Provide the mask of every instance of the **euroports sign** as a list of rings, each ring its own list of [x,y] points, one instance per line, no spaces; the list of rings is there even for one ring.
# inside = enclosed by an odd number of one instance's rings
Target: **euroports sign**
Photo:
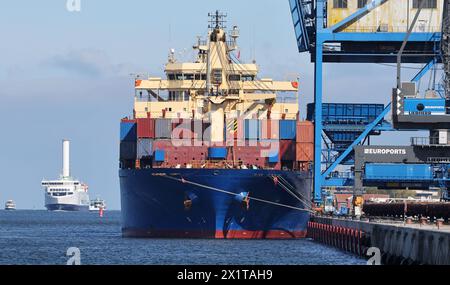
[[[405,148],[368,148],[364,149],[364,154],[371,154],[378,155],[376,154],[383,155],[406,155],[407,152]]]

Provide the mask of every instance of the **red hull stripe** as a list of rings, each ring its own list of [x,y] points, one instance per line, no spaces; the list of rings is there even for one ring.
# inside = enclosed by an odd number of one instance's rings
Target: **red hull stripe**
[[[124,237],[147,238],[198,238],[221,239],[291,239],[306,238],[306,231],[299,231],[289,232],[281,230],[258,231],[240,230],[231,230],[226,232],[222,231],[168,231],[152,230],[122,229],[122,234]]]

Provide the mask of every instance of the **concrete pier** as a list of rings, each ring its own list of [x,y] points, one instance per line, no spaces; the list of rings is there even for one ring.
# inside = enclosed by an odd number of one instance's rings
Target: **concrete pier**
[[[360,255],[365,256],[368,248],[375,247],[379,249],[381,253],[381,260],[382,264],[418,264],[441,265],[450,265],[450,225],[443,225],[439,227],[435,224],[419,225],[421,224],[408,224],[398,221],[374,220],[364,221],[323,217],[312,217],[311,222],[327,225],[324,229],[326,236],[326,231],[333,231],[333,229],[349,229],[358,232],[363,233],[366,238],[363,242],[365,250]],[[336,235],[330,233],[331,239]],[[333,241],[329,244],[333,245]]]

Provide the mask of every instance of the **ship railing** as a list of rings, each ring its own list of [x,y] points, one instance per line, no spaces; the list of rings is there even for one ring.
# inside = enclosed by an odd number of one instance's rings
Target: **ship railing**
[[[222,160],[199,160],[195,161],[191,161],[184,165],[176,165],[167,163],[163,163],[159,165],[154,165],[153,168],[175,168],[190,169],[188,168],[197,169],[245,169],[241,167],[244,166],[248,169],[253,169],[252,164],[248,164],[242,161]],[[263,167],[259,165],[254,165],[259,169],[274,169],[268,166]]]

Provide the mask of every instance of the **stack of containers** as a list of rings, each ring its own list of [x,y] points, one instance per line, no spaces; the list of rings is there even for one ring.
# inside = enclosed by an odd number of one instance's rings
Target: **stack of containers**
[[[283,161],[295,161],[295,150],[296,138],[298,134],[297,125],[297,120],[280,120],[280,159]]]
[[[127,160],[135,160],[136,158],[137,146],[136,148],[137,132],[137,127],[136,120],[122,119],[120,126],[120,161]]]
[[[137,160],[146,159],[150,159],[153,153],[153,149],[152,147],[155,136],[155,120],[151,118],[137,118]]]
[[[298,162],[305,163],[313,161],[314,155],[314,124],[310,121],[297,122],[296,152],[296,159]]]
[[[266,119],[260,121],[260,147],[266,157],[268,162],[272,167],[280,161],[279,143],[280,137],[280,130],[279,126],[280,122],[277,120]]]

